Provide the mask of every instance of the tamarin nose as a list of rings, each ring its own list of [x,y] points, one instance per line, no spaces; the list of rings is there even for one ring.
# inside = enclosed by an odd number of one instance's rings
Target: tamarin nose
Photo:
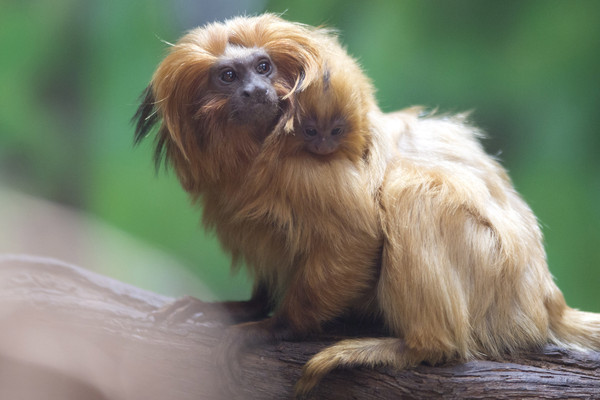
[[[266,90],[257,88],[253,88],[249,89],[245,89],[243,92],[243,96],[245,97],[258,99],[262,97],[265,97],[266,93]]]
[[[264,102],[268,97],[268,89],[264,87],[256,85],[247,85],[242,92],[242,96],[246,98],[260,102]]]
[[[252,94],[254,90],[252,87],[252,89],[248,88],[245,88],[242,93],[243,96],[246,97],[252,97]]]

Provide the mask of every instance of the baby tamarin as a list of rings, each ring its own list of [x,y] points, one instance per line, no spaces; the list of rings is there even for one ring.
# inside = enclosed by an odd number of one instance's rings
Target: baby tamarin
[[[389,365],[401,368],[427,362],[492,357],[549,343],[580,349],[600,349],[600,317],[568,308],[547,269],[541,235],[534,215],[513,188],[503,168],[483,151],[477,140],[479,133],[460,118],[419,117],[414,109],[384,116],[377,108],[369,81],[330,33],[265,15],[251,18],[238,18],[192,31],[179,41],[156,71],[137,116],[136,140],[140,140],[161,120],[157,141],[157,160],[164,154],[193,200],[202,206],[204,226],[216,232],[224,248],[232,254],[234,265],[243,261],[256,282],[251,301],[224,303],[238,320],[264,319],[234,326],[236,347],[280,339],[299,339],[320,330],[324,323],[348,314],[383,319],[389,338],[345,340],[317,354],[307,364],[296,391],[304,395],[330,370],[337,367]]]
[[[314,155],[322,161],[338,158],[347,159],[357,163],[370,146],[371,135],[368,117],[369,112],[376,109],[372,86],[353,59],[349,57],[336,41],[331,38],[331,43],[326,46],[327,52],[323,54],[322,75],[321,79],[316,80],[305,90],[297,95],[296,122],[293,136],[301,140],[288,140],[286,146],[291,151],[303,151]],[[305,153],[300,154],[306,159]]]

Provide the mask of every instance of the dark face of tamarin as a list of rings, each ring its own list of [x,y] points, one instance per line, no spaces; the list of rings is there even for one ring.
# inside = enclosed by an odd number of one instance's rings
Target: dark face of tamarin
[[[135,118],[137,123],[136,142],[140,141],[157,125],[161,125],[156,140],[155,160],[159,162],[165,159],[175,170],[184,188],[193,196],[197,196],[209,189],[227,182],[236,185],[235,181],[257,155],[262,141],[272,132],[292,129],[297,95],[319,77],[322,63],[322,38],[327,34],[306,26],[285,21],[273,15],[266,14],[258,17],[236,18],[220,23],[209,24],[189,32],[174,45],[156,70]]]
[[[216,64],[210,70],[210,89],[229,99],[227,106],[229,118],[234,124],[259,126],[263,128],[272,125],[277,118],[279,98],[273,83],[277,80],[277,69],[268,55],[264,50],[246,48],[235,46],[230,46]]]

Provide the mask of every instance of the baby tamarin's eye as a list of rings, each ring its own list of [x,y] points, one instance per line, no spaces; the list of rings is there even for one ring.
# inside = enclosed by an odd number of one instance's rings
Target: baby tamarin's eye
[[[264,75],[264,74],[268,74],[271,70],[272,69],[271,65],[268,61],[264,60],[257,65],[256,70],[258,73]]]
[[[237,76],[234,70],[230,69],[227,69],[221,73],[220,79],[224,82],[226,83],[230,83],[234,81],[237,77]]]
[[[318,133],[316,129],[314,128],[305,128],[305,134],[310,137],[313,137],[317,135]]]
[[[341,127],[337,127],[333,129],[332,128],[331,134],[332,136],[336,136],[341,134],[343,130]]]

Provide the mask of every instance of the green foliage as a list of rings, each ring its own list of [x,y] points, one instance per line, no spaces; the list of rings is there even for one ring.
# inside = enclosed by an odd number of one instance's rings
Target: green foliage
[[[325,24],[339,29],[341,38],[374,81],[382,108],[389,111],[415,104],[437,107],[443,112],[474,110],[472,120],[488,132],[487,149],[503,159],[515,182],[540,219],[545,232],[550,267],[571,306],[600,312],[600,300],[596,288],[600,280],[600,134],[599,96],[600,44],[600,2],[589,0],[512,0],[504,1],[460,0],[446,1],[424,0],[387,1],[327,0],[296,2],[273,0],[266,3],[248,0],[244,6],[248,14],[262,11],[285,12],[284,17],[314,25]],[[244,298],[249,290],[243,275],[230,282],[227,259],[214,238],[201,231],[199,210],[193,210],[172,174],[153,172],[151,142],[134,149],[132,143],[133,129],[129,121],[136,108],[136,101],[168,46],[160,40],[172,42],[185,30],[210,20],[240,14],[245,10],[226,1],[220,8],[207,1],[109,1],[41,0],[25,2],[5,0],[0,6],[0,179],[23,191],[76,206],[172,254],[198,274],[222,298]]]

